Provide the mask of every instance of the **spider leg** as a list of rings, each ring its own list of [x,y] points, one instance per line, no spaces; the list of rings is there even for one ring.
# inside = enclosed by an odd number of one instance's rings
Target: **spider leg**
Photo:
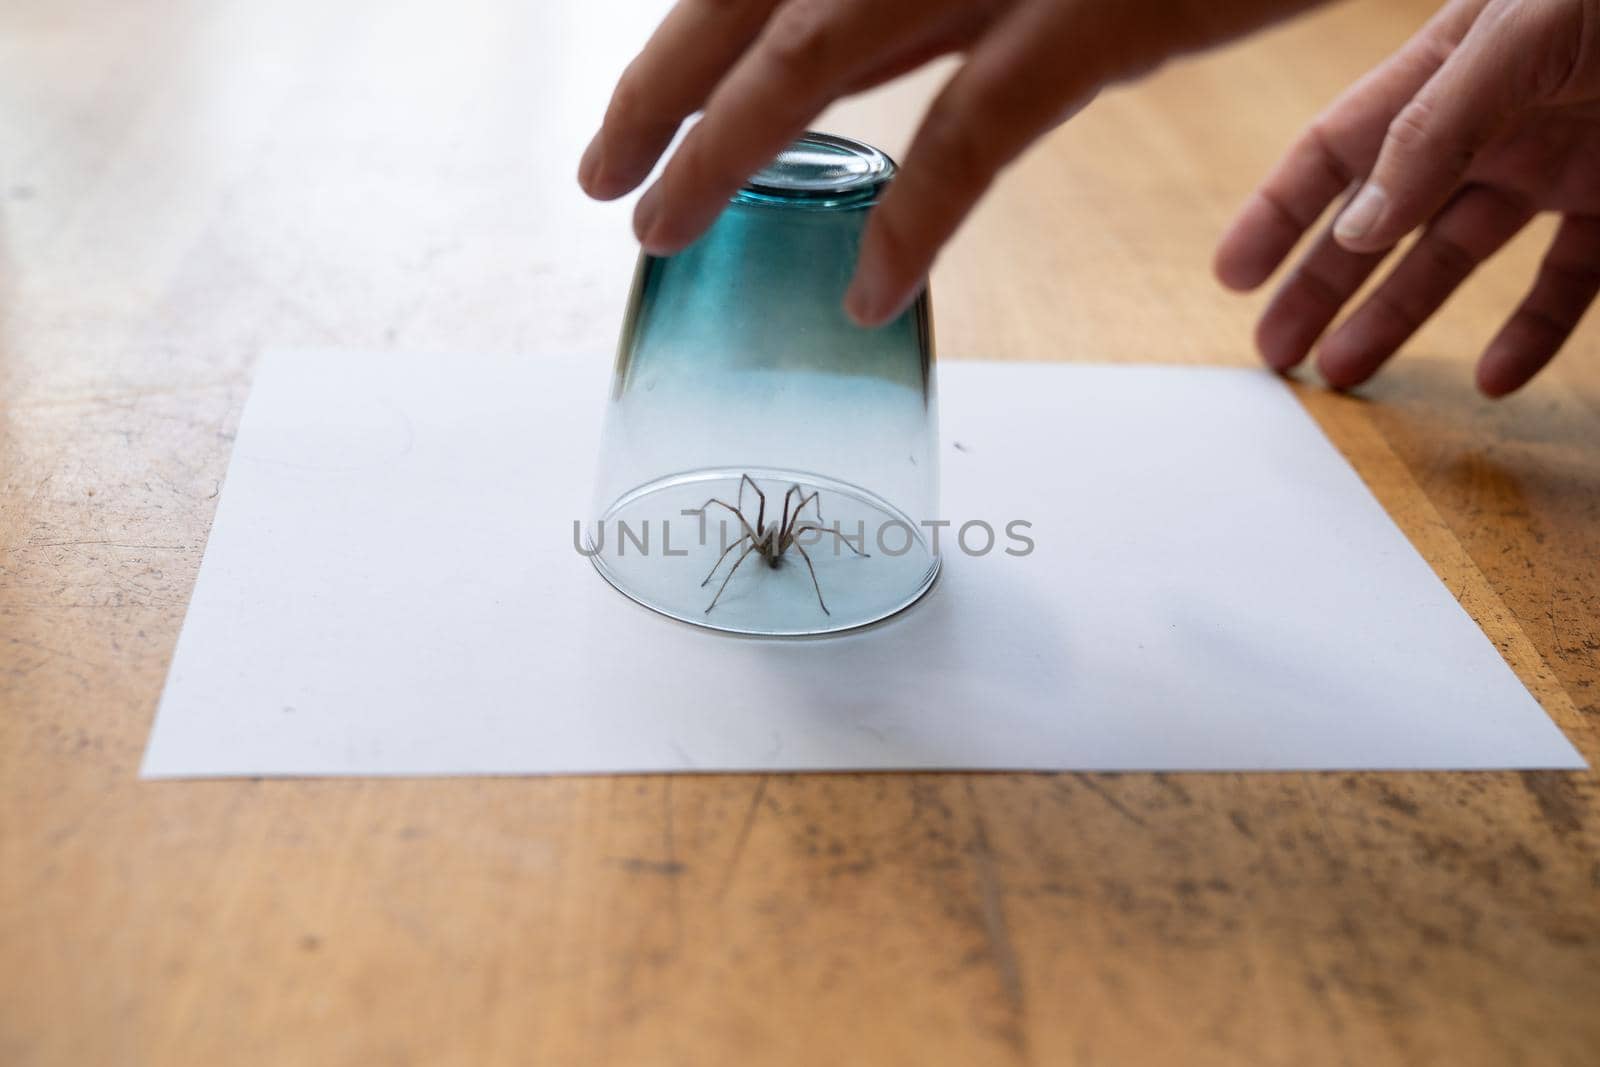
[[[748,483],[761,501],[756,525],[758,529],[765,527],[764,518],[766,503],[765,495],[749,474],[745,473],[741,477],[739,485],[739,499],[742,505],[742,493],[744,484]]]
[[[818,598],[819,604],[825,615],[831,615],[824,601],[809,554],[805,550],[803,546],[796,543],[795,547],[799,552],[806,563]]]
[[[791,523],[789,507],[792,496],[798,492],[804,494],[799,484],[793,484],[783,497],[783,514],[778,528],[779,534],[779,553],[786,547]],[[797,508],[794,514],[797,520],[799,509]]]
[[[713,504],[719,505],[729,511],[738,518],[743,528],[750,537],[756,538],[756,532],[742,513],[740,509],[717,498],[710,498],[700,509],[691,509],[703,513]]]
[[[793,541],[797,525],[800,521],[801,512],[809,500],[819,495],[814,491],[810,497],[805,497],[803,488],[796,482],[785,495],[784,519],[780,527],[777,552],[780,557]],[[802,494],[800,502],[791,515],[788,509],[790,496],[796,493]]]
[[[723,550],[717,559],[713,567],[700,584],[702,588],[708,584],[721,564],[732,551],[749,539],[749,535],[746,534]]]
[[[863,558],[870,558],[870,555],[857,548],[851,540],[843,535],[836,527],[829,527],[808,523],[792,530],[790,540],[795,541],[799,534],[809,530],[815,530],[822,534],[832,534],[854,553]],[[797,541],[795,547],[799,547]]]
[[[705,610],[705,614],[709,614],[714,607],[736,571],[745,559],[757,548],[753,542],[741,555],[727,574],[712,601]]]
[[[814,490],[809,498],[803,498],[800,507],[802,510],[807,502],[814,502],[814,509],[816,513],[819,524],[825,524],[826,521],[821,512],[820,507],[820,491]],[[798,514],[799,509],[797,509],[797,518]]]
[[[786,527],[786,536],[789,541],[793,541],[793,536],[798,531],[802,512],[806,505],[819,499],[820,493],[814,490],[809,496],[804,495],[804,490],[797,484],[793,489],[801,493],[801,499]]]

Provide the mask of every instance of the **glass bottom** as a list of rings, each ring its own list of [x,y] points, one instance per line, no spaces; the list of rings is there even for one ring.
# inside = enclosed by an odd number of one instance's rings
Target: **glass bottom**
[[[641,486],[616,501],[586,533],[587,549],[597,570],[619,591],[648,608],[682,621],[720,631],[763,636],[821,635],[856,628],[885,619],[913,604],[932,586],[941,567],[917,523],[882,499],[857,486],[793,471],[727,468],[676,474]],[[786,543],[781,535],[786,527],[795,536]],[[790,522],[784,525],[786,500]]]

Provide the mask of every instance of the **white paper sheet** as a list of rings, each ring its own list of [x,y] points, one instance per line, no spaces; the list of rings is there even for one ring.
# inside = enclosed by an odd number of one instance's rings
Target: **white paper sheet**
[[[1582,760],[1280,382],[1261,372],[1195,368],[942,364],[944,512],[953,521],[1027,519],[1037,548],[1025,558],[947,552],[945,573],[927,600],[884,626],[843,637],[795,641],[730,638],[665,620],[619,596],[573,549],[571,524],[586,508],[609,361],[603,357],[278,351],[263,359],[144,763],[144,776],[478,774],[715,770],[930,769],[1420,769],[1584,766]]]

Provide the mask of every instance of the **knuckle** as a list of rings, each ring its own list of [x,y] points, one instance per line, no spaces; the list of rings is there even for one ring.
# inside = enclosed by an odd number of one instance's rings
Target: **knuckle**
[[[1585,305],[1600,287],[1600,265],[1579,258],[1559,258],[1551,256],[1544,264],[1544,271],[1551,284],[1575,298],[1583,297]]]
[[[1420,255],[1425,256],[1432,271],[1438,277],[1453,279],[1464,279],[1477,266],[1477,259],[1464,245],[1451,238],[1436,233],[1427,236],[1418,242],[1417,249]]]
[[[1585,50],[1593,30],[1591,12],[1596,6],[1595,0],[1490,0],[1475,22],[1472,33],[1501,45],[1484,64],[1499,62],[1484,74],[1502,79],[1509,89],[1510,99],[1528,105],[1564,95],[1585,64]]]
[[[1406,104],[1391,122],[1387,130],[1387,139],[1391,147],[1412,151],[1420,150],[1432,140],[1432,130],[1436,115],[1436,108],[1424,97],[1416,97]]]
[[[1531,101],[1564,101],[1592,96],[1600,82],[1596,61],[1600,43],[1600,0],[1580,0],[1575,3],[1539,3],[1523,14],[1524,28],[1522,39],[1527,41],[1530,66],[1527,76]]]
[[[1409,101],[1394,118],[1387,129],[1383,155],[1392,155],[1408,166],[1420,166],[1431,172],[1443,172],[1460,178],[1469,170],[1475,155],[1475,146],[1457,134],[1446,135],[1440,131],[1440,121],[1437,106],[1424,95]]]
[[[1426,79],[1445,65],[1457,49],[1459,42],[1450,36],[1429,34],[1415,42],[1412,58],[1413,67],[1422,79]]]
[[[1545,335],[1551,340],[1558,342],[1569,334],[1575,326],[1568,316],[1546,307],[1529,304],[1517,310],[1516,317],[1527,331]]]
[[[1386,286],[1380,286],[1369,296],[1367,304],[1372,314],[1387,319],[1398,327],[1403,333],[1408,334],[1418,329],[1426,316],[1424,310]]]
[[[1297,231],[1304,231],[1315,222],[1315,218],[1308,217],[1308,213],[1300,209],[1277,188],[1265,185],[1255,191],[1262,203],[1283,222]]]
[[[1314,263],[1307,263],[1300,268],[1293,278],[1293,283],[1302,297],[1321,307],[1334,311],[1343,306],[1348,296],[1348,292],[1326,273],[1324,268]]]
[[[1330,127],[1329,121],[1325,115],[1313,121],[1306,129],[1302,139],[1303,149],[1311,155],[1336,188],[1346,187],[1355,180],[1356,175],[1344,161],[1336,146],[1341,140],[1339,133]]]

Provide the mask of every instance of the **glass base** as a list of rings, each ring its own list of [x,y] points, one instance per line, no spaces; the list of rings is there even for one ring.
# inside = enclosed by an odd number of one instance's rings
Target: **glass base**
[[[630,598],[669,617],[715,630],[762,636],[821,635],[856,628],[885,619],[913,604],[933,585],[941,566],[916,523],[884,500],[857,486],[792,471],[725,468],[684,473],[653,481],[622,496],[586,534],[591,560],[604,578]],[[786,501],[795,539],[779,553]],[[792,519],[803,500],[799,521]]]

